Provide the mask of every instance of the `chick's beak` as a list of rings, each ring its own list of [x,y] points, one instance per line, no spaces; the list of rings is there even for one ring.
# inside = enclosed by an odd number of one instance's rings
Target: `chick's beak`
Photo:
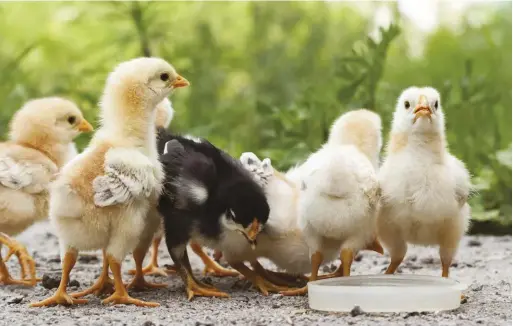
[[[85,119],[81,119],[83,120],[78,124],[76,128],[81,132],[89,132],[94,130],[93,126],[86,120]]]
[[[244,235],[250,244],[252,249],[255,250],[256,248],[256,238],[258,234],[260,231],[260,225],[259,221],[255,218],[254,217],[253,221],[249,227],[244,231]]]
[[[413,112],[415,115],[414,122],[415,124],[416,120],[422,117],[428,117],[430,120],[431,118],[432,111],[425,95],[421,95],[419,98],[418,103]]]
[[[179,75],[178,75],[176,79],[171,83],[171,86],[174,88],[186,87],[190,85],[189,81],[187,80],[183,77]]]

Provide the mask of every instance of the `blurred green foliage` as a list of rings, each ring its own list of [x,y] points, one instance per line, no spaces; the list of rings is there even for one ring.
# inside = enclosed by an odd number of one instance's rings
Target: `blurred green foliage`
[[[173,129],[205,137],[236,156],[245,151],[255,151],[258,155],[271,157],[276,168],[285,169],[305,158],[325,140],[331,123],[339,114],[351,109],[365,107],[381,113],[387,134],[396,99],[402,89],[412,85],[430,85],[440,90],[445,110],[450,148],[471,169],[478,192],[472,199],[473,217],[477,220],[492,219],[506,224],[511,223],[511,120],[512,116],[511,43],[511,2],[478,4],[468,8],[458,29],[443,24],[431,34],[414,33],[415,29],[411,22],[400,14],[394,3],[368,3],[365,11],[354,3],[312,2],[155,2],[67,2],[35,3],[0,3],[0,96],[2,103],[0,114],[0,136],[6,137],[7,125],[14,111],[30,98],[53,95],[65,96],[75,101],[84,111],[87,118],[94,121],[97,114],[97,105],[107,73],[120,61],[143,55],[161,56],[171,62],[191,83],[191,87],[176,92],[172,98],[176,112]],[[378,31],[378,37],[367,36],[374,27],[373,16],[379,6],[388,6],[393,14],[393,24]],[[487,15],[486,21],[478,26],[466,18],[476,13]],[[87,145],[89,134],[78,139],[79,149]],[[413,38],[413,51],[422,46],[421,56],[411,55]]]

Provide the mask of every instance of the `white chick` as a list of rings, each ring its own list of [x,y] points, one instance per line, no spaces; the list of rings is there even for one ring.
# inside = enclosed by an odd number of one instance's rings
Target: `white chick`
[[[290,178],[301,187],[298,211],[299,227],[310,249],[311,265],[310,281],[318,279],[318,269],[323,262],[333,260],[340,251],[341,266],[336,273],[339,276],[349,276],[351,265],[356,251],[374,246],[374,250],[382,253],[382,249],[376,241],[376,209],[379,199],[379,188],[376,169],[381,148],[381,120],[379,115],[364,109],[347,112],[334,122],[327,143],[319,150],[310,156],[304,164],[290,172]],[[303,289],[281,292],[285,295],[301,295],[307,292],[306,285]]]
[[[470,176],[463,163],[448,152],[445,136],[445,122],[439,93],[431,87],[409,87],[400,95],[395,111],[385,160],[379,172],[379,177],[382,195],[378,217],[378,230],[380,239],[391,255],[391,262],[385,274],[393,274],[401,263],[407,251],[407,243],[423,245],[439,245],[443,277],[449,277],[449,268],[462,237],[468,228],[470,213],[470,208],[467,201],[471,189]]]
[[[76,304],[88,302],[83,299],[75,299],[67,294],[66,290],[70,272],[75,264],[79,250],[94,250],[103,249],[107,259],[107,263],[113,273],[115,292],[102,303],[133,304],[141,306],[158,306],[157,303],[146,302],[130,297],[122,281],[121,270],[121,261],[131,250],[139,251],[137,247],[148,224],[148,213],[155,205],[162,188],[163,172],[158,159],[155,124],[155,107],[177,87],[183,87],[189,84],[184,78],[177,74],[174,68],[164,60],[157,58],[138,58],[120,64],[108,77],[101,103],[101,126],[86,149],[63,168],[51,189],[50,217],[56,228],[60,241],[62,261],[62,277],[59,287],[53,296],[40,302],[31,305],[36,307],[57,304]]]
[[[31,280],[13,280],[10,275],[0,256],[0,283],[7,284],[14,284],[35,285],[35,264],[23,246],[9,237],[20,233],[36,222],[48,218],[48,189],[51,181],[68,158],[68,148],[72,145],[72,141],[79,133],[92,130],[92,126],[86,121],[78,107],[71,101],[56,97],[48,97],[29,101],[20,110],[16,112],[10,123],[9,141],[0,144],[0,231],[0,249],[2,244],[7,245],[10,249],[7,260],[12,253],[17,255],[22,267],[22,279],[26,276],[28,270],[31,274]]]

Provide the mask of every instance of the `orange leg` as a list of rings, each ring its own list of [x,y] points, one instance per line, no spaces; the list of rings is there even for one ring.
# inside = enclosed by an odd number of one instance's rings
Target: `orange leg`
[[[250,262],[254,271],[260,276],[266,280],[278,286],[287,286],[298,287],[298,281],[301,281],[301,276],[296,276],[291,274],[283,273],[276,272],[265,269],[258,261]]]
[[[220,277],[231,276],[239,276],[240,274],[236,271],[227,269],[221,266],[211,258],[205,253],[200,245],[191,241],[190,247],[199,256],[205,265],[204,274],[209,274]]]
[[[109,268],[107,255],[104,249],[103,251],[103,263],[102,272],[98,280],[89,288],[83,291],[71,294],[72,298],[78,298],[83,297],[92,293],[93,293],[97,296],[100,296],[104,294],[111,294],[114,290],[114,282],[109,276]]]
[[[53,296],[44,300],[30,305],[32,307],[37,307],[48,306],[58,304],[63,305],[67,305],[80,304],[87,303],[88,300],[82,299],[75,299],[66,293],[66,288],[69,281],[69,277],[70,273],[76,262],[77,256],[78,254],[76,250],[71,249],[66,252],[63,260],[61,281],[59,286],[57,290]]]
[[[35,286],[40,279],[36,278],[35,269],[35,263],[31,256],[28,253],[25,247],[13,239],[2,233],[0,233],[0,246],[5,245],[10,248],[7,257],[5,261],[7,261],[12,254],[16,255],[20,264],[22,280],[16,280],[11,277],[3,260],[0,254],[0,284],[8,285],[12,284],[32,286]],[[27,273],[31,274],[30,275],[30,279],[26,280]]]
[[[323,260],[323,256],[321,252],[318,251],[311,255],[311,257],[312,271],[310,276],[310,280],[308,281],[314,281],[318,279],[318,271]],[[279,292],[283,295],[288,296],[292,296],[305,295],[308,291],[308,290],[307,286],[302,287],[302,288],[294,290],[285,291]]]
[[[159,284],[147,282],[144,278],[144,274],[143,271],[142,266],[146,252],[147,252],[147,248],[136,248],[133,253],[133,256],[136,266],[134,279],[129,283],[127,287],[128,289],[132,288],[140,290],[144,289],[153,288],[162,288],[167,287],[167,284]]]
[[[231,263],[231,266],[239,272],[248,280],[252,283],[254,287],[260,291],[263,295],[267,296],[271,292],[277,292],[285,290],[289,288],[276,285],[270,282],[248,267],[244,263],[240,262],[238,263]]]
[[[167,276],[167,272],[159,267],[158,262],[158,249],[162,238],[160,237],[153,239],[152,246],[151,258],[150,262],[147,266],[142,269],[143,274],[146,275],[156,275]],[[135,275],[137,270],[133,269],[128,272],[131,275]]]
[[[160,304],[152,302],[147,302],[130,297],[123,283],[121,273],[121,263],[112,256],[108,255],[108,262],[114,277],[114,284],[115,290],[113,294],[109,297],[102,301],[103,304],[109,304],[107,303],[118,304],[132,304],[143,307],[156,307]]]

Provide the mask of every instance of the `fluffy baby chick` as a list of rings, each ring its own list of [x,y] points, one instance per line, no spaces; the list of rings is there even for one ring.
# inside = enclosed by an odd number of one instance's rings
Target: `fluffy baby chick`
[[[162,235],[162,219],[154,207],[147,216],[147,226],[141,237],[140,244],[136,247],[140,250],[136,249],[133,254],[137,269],[129,270],[129,274],[135,275],[134,279],[128,284],[127,288],[137,288],[137,289],[166,287],[166,284],[157,284],[146,282],[143,275],[158,274],[168,276],[165,272],[158,267],[158,248]],[[103,265],[101,274],[97,281],[90,287],[82,291],[70,294],[74,298],[79,298],[87,295],[93,293],[98,296],[112,293],[114,289],[114,283],[109,274],[108,260],[104,251],[103,258]],[[170,101],[167,97],[155,107],[155,124],[157,128],[167,128],[171,122],[174,112]],[[142,269],[142,264],[144,256],[142,251],[147,244],[149,235],[146,234],[155,232],[153,243],[152,254],[150,264]]]
[[[186,246],[190,240],[202,245],[220,250],[226,255],[226,249],[235,248],[241,242],[250,243],[253,248],[256,244],[256,237],[269,217],[269,207],[263,191],[239,162],[203,139],[181,137],[169,134],[167,138],[164,154],[160,157],[166,174],[164,193],[160,200],[159,211],[164,217],[166,243],[170,254],[186,286],[187,295],[190,301],[195,295],[206,296],[228,297],[227,294],[201,283],[195,278],[187,255]]]
[[[157,145],[159,154],[163,153],[166,140],[167,130],[172,120],[174,113],[174,111],[170,101],[167,98],[158,105],[156,109]],[[163,221],[159,214],[158,219],[160,224],[152,240],[152,249],[150,263],[140,271],[140,274],[149,275],[158,275],[167,276],[167,273],[176,272],[176,268],[172,267],[166,270],[161,269],[158,264],[158,250],[163,234]],[[204,273],[212,274],[218,276],[237,276],[239,273],[224,268],[210,258],[197,243],[191,243],[191,247],[196,254],[201,258],[205,265]],[[136,270],[130,270],[130,274],[136,274]],[[131,286],[135,286],[134,282]]]
[[[341,267],[335,274],[339,276],[349,276],[353,258],[356,252],[376,244],[376,251],[383,252],[376,240],[376,208],[379,197],[377,174],[378,159],[381,146],[381,118],[376,114],[367,110],[355,110],[342,115],[332,126],[327,143],[319,150],[310,156],[304,164],[290,174],[292,179],[300,177],[295,183],[301,185],[298,212],[299,227],[310,249],[311,261],[311,281],[318,279],[318,269],[325,260],[332,260],[340,251]],[[307,293],[307,287],[297,290],[281,292],[286,295],[299,295]]]
[[[158,199],[164,175],[157,154],[155,122],[156,116],[155,107],[176,88],[187,86],[188,82],[178,74],[170,64],[160,58],[138,58],[120,64],[108,77],[101,101],[101,126],[92,139],[87,149],[66,165],[51,188],[50,217],[56,228],[60,241],[62,261],[62,278],[58,289],[52,297],[31,305],[36,307],[54,304],[75,304],[88,302],[83,299],[75,299],[67,294],[66,289],[70,272],[75,264],[79,250],[94,250],[103,249],[107,258],[107,263],[113,273],[115,292],[102,303],[133,304],[141,306],[157,306],[158,304],[137,300],[129,296],[122,281],[121,272],[121,263],[126,254],[133,250],[138,251],[138,246],[148,226],[148,215]]]
[[[0,144],[0,250],[2,243],[10,248],[9,256],[16,253],[21,264],[22,279],[29,270],[32,278],[28,281],[12,279],[1,257],[0,258],[0,283],[7,284],[15,284],[34,285],[36,281],[35,274],[35,264],[23,246],[8,237],[20,233],[39,220],[46,219],[48,215],[48,188],[55,175],[68,159],[68,152],[73,140],[79,133],[92,130],[92,126],[85,120],[81,112],[75,104],[68,100],[56,97],[51,97],[28,101],[14,116],[10,124],[9,141]]]
[[[448,152],[445,136],[444,116],[439,93],[431,87],[410,87],[401,93],[396,106],[385,161],[380,169],[379,178],[382,194],[378,218],[378,230],[380,239],[391,255],[391,262],[385,274],[393,274],[401,263],[407,251],[407,243],[423,245],[438,245],[442,266],[442,277],[448,277],[450,265],[462,237],[467,230],[470,214],[470,208],[467,201],[471,187],[470,176],[463,163]]]

